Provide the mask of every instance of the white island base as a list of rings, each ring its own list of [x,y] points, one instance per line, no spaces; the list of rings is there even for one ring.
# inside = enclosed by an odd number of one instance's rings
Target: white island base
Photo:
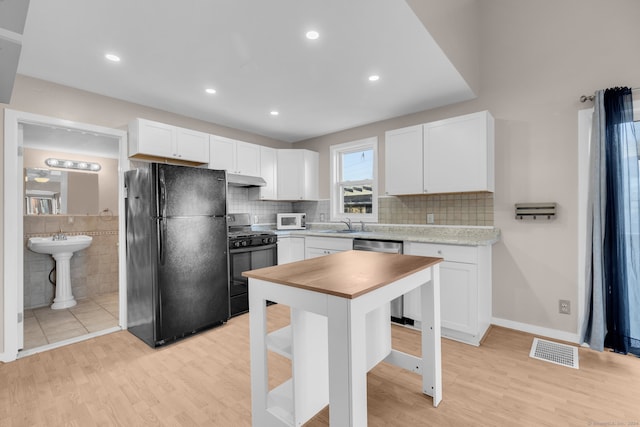
[[[383,360],[423,376],[423,393],[432,397],[434,407],[442,400],[440,344],[439,285],[439,259],[404,255],[350,251],[310,260],[252,271],[245,274],[249,277],[252,398],[252,418],[254,426],[300,426],[329,404],[331,426],[367,426],[367,372]],[[421,289],[423,327],[422,334],[422,358],[391,349],[391,330],[389,312],[389,301],[416,288]],[[272,390],[268,389],[267,351],[273,351],[292,360],[292,378]],[[291,324],[267,335],[265,304],[267,300],[287,305],[291,308]],[[337,282],[351,283],[346,292]]]

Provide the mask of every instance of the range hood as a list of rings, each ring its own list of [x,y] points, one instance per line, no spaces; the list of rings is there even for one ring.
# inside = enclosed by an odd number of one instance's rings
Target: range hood
[[[252,176],[235,174],[227,173],[227,182],[229,186],[246,187],[255,187],[266,186],[266,181],[262,177],[258,177]]]

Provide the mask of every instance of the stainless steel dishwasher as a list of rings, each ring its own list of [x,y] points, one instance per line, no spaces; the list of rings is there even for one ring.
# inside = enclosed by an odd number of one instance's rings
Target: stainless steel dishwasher
[[[372,240],[368,239],[359,239],[357,238],[353,240],[353,249],[356,250],[380,252],[386,253],[403,254],[403,243],[400,241]],[[391,301],[390,306],[391,320],[396,323],[406,324],[409,319],[406,319],[403,314],[403,297],[401,296]]]

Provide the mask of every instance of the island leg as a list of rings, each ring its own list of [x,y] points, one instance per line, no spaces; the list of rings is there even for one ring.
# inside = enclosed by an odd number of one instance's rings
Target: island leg
[[[422,362],[423,392],[433,398],[433,406],[436,408],[442,399],[441,354],[441,332],[440,309],[440,280],[439,263],[431,267],[431,280],[421,286],[422,340]]]
[[[268,365],[266,339],[267,331],[266,306],[266,300],[260,297],[258,289],[252,291],[252,283],[255,279],[249,278],[249,303],[250,339],[251,393],[251,400],[253,425],[256,426],[266,423],[267,418],[268,375]]]
[[[330,425],[366,427],[367,423],[367,403],[366,330],[365,313],[355,310],[351,300],[330,295],[328,299],[328,340],[329,362],[329,403]]]

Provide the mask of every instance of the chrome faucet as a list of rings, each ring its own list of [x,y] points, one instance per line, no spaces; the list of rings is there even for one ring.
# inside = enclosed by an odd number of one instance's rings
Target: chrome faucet
[[[348,228],[349,231],[352,231],[352,224],[350,218],[347,218],[347,221],[340,221],[346,224]]]
[[[52,239],[52,240],[56,241],[63,240],[67,240],[67,237],[62,231],[60,227],[59,233],[57,233],[53,234]]]

